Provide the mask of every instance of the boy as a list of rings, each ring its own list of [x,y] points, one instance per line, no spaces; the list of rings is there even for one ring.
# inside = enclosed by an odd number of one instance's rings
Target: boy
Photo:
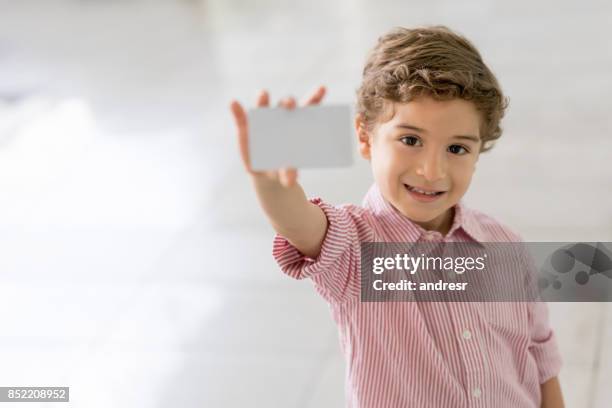
[[[484,311],[474,302],[360,302],[360,243],[365,242],[521,242],[520,237],[507,227],[484,214],[466,207],[461,199],[468,188],[480,153],[489,150],[502,131],[499,125],[508,104],[496,80],[471,42],[441,25],[412,29],[396,28],[380,38],[367,59],[358,96],[355,124],[361,156],[370,161],[375,181],[360,207],[353,205],[333,206],[318,198],[308,199],[296,180],[296,169],[256,172],[249,169],[247,117],[237,101],[230,105],[237,125],[241,155],[263,209],[277,233],[272,251],[283,272],[296,279],[311,278],[319,294],[327,300],[339,329],[341,345],[346,358],[346,385],[347,407],[564,407],[557,375],[562,365],[554,334],[549,326],[546,303],[491,303]],[[326,92],[322,86],[305,103],[318,104]],[[261,108],[269,105],[269,95],[263,90],[257,103]],[[295,99],[287,98],[279,104],[289,109],[295,108]]]

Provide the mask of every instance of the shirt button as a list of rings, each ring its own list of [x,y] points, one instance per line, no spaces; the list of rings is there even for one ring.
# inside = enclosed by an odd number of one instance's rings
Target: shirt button
[[[477,387],[473,389],[472,392],[473,397],[478,398],[480,397],[482,393],[480,388],[478,387]]]
[[[470,331],[470,330],[465,329],[467,330],[464,330],[462,334],[463,338],[467,339],[467,340],[471,339],[472,335]]]

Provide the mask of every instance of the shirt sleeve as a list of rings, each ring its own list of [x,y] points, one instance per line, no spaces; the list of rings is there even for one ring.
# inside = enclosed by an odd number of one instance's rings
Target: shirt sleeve
[[[530,320],[531,342],[529,349],[537,364],[540,385],[559,374],[562,364],[562,358],[557,343],[555,333],[549,325],[549,314],[548,307],[546,302],[530,302]]]
[[[353,206],[333,206],[316,197],[308,200],[320,207],[327,217],[328,225],[320,253],[316,259],[306,256],[297,249],[284,237],[279,234],[275,235],[273,243],[273,257],[280,267],[282,272],[295,279],[310,278],[321,296],[331,303],[341,303],[349,299],[360,296],[360,241],[365,240],[371,240],[372,230],[360,216]]]
[[[522,260],[525,264],[525,268],[528,272],[526,278],[528,282],[527,286],[528,290],[527,296],[534,301],[529,302],[529,307],[530,341],[529,350],[535,360],[538,367],[539,382],[542,384],[559,374],[562,364],[562,359],[558,346],[555,332],[550,325],[549,318],[549,311],[547,303],[540,300],[537,282],[537,266],[534,258],[524,245],[520,247]],[[523,237],[519,236],[518,242],[524,243]]]

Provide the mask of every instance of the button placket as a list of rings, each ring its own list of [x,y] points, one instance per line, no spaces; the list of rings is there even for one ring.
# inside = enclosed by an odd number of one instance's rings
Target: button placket
[[[469,364],[467,360],[476,359],[486,359],[486,356],[482,354],[481,345],[476,336],[474,321],[468,317],[464,319],[458,319],[456,328],[460,344],[461,356],[465,365],[467,377],[464,385],[468,398],[472,399],[475,404],[477,400],[482,400],[483,386],[483,382],[486,377],[486,372],[481,372],[481,370],[475,369],[475,365]],[[483,401],[478,404],[485,402]],[[472,367],[471,369],[467,367]]]

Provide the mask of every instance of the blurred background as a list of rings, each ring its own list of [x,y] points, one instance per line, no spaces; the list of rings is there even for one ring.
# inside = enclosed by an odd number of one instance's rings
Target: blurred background
[[[271,257],[272,234],[240,163],[229,106],[232,97],[252,108],[259,89],[269,89],[274,104],[284,95],[305,96],[322,83],[329,89],[324,103],[353,103],[366,53],[383,33],[396,25],[444,24],[473,40],[511,98],[503,137],[492,151],[482,156],[466,203],[510,225],[528,241],[612,241],[612,101],[611,5],[604,1],[366,1],[354,0],[294,2],[270,1],[0,0],[0,386],[70,386],[70,404],[39,404],[79,407],[339,407],[344,405],[344,364],[329,308],[308,281],[295,281],[282,274]],[[548,305],[564,359],[561,381],[567,407],[609,407],[612,400],[612,307],[607,303],[556,303]],[[368,163],[358,157],[355,143],[353,168],[300,172],[300,181],[309,196],[320,196],[331,203],[359,203],[372,181]]]

